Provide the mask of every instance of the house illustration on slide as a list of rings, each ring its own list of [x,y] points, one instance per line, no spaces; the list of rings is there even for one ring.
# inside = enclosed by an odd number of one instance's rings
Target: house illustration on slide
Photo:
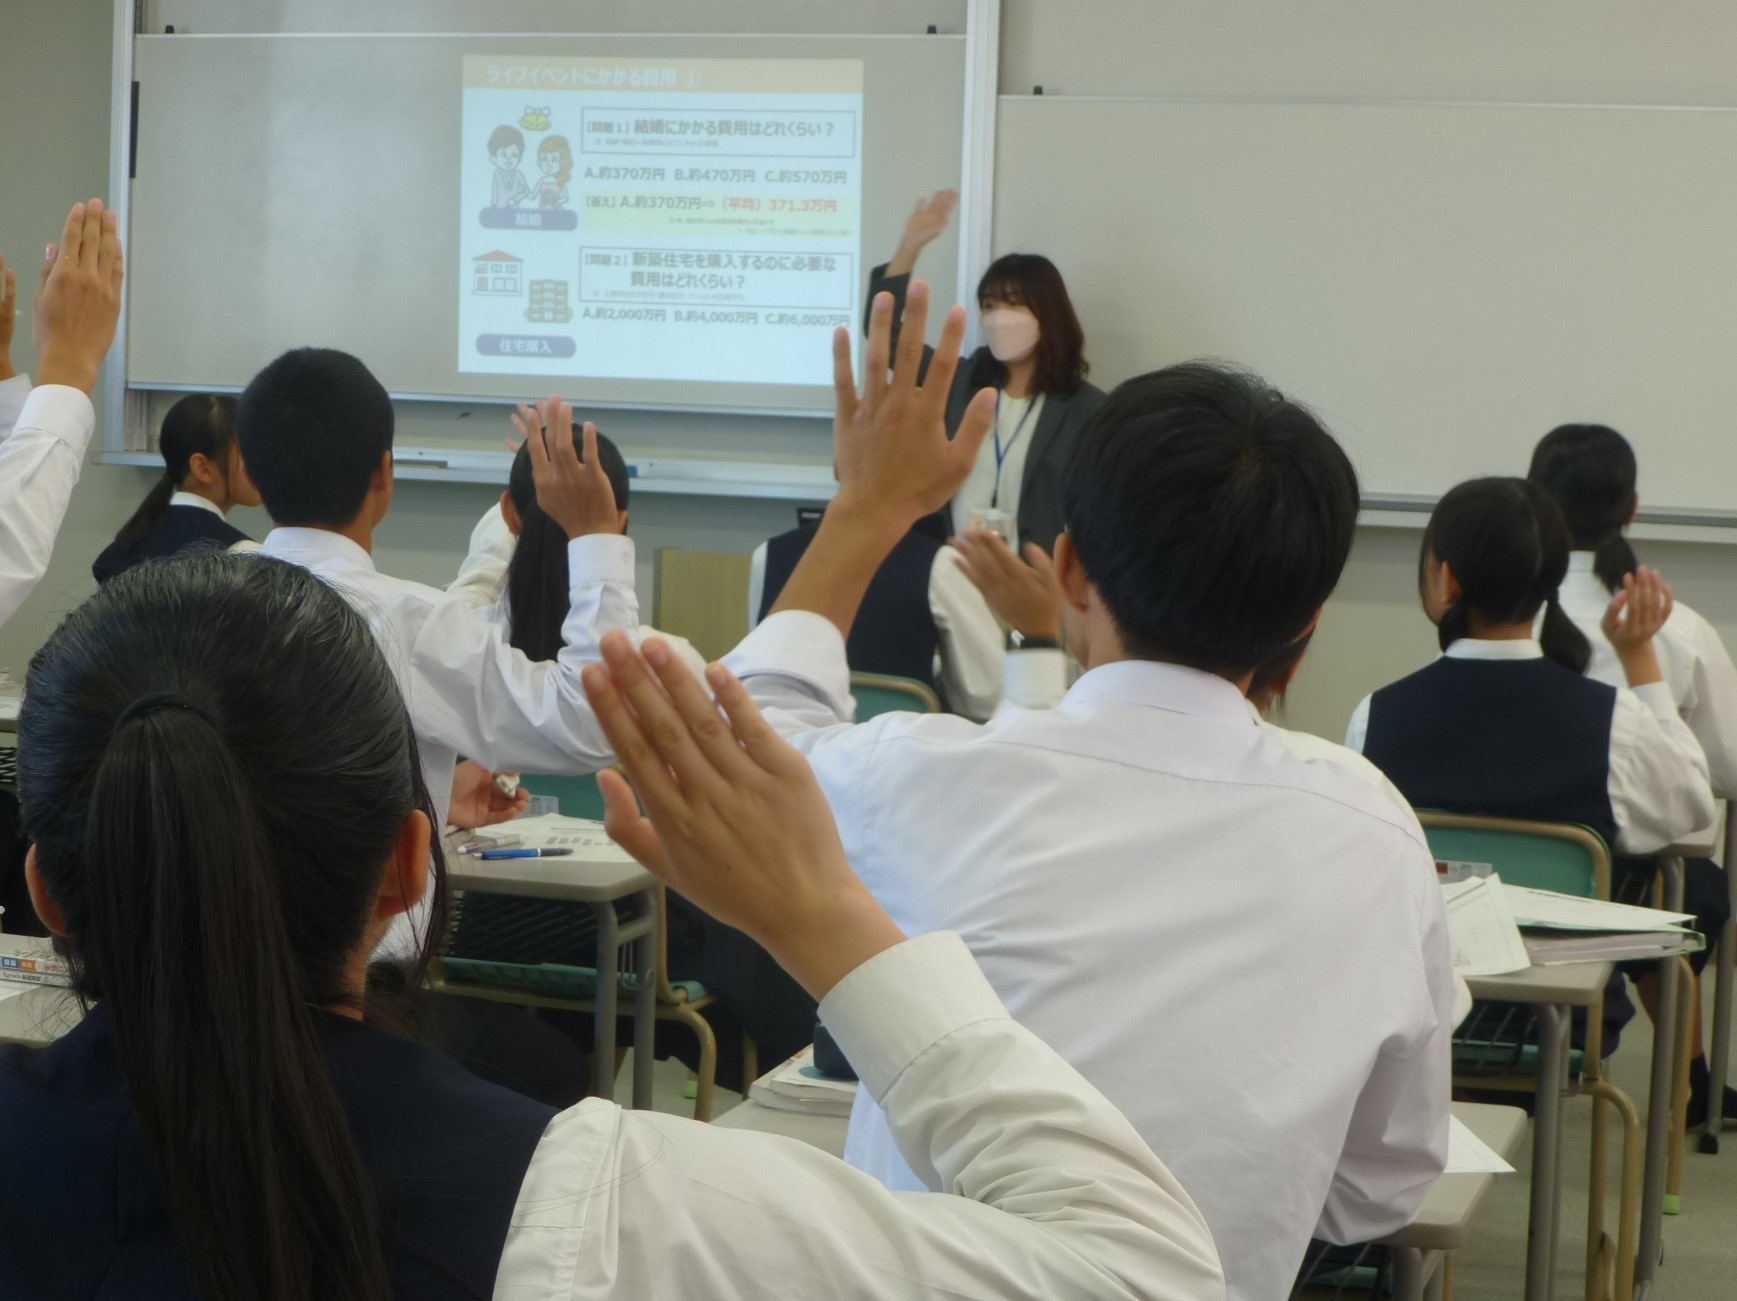
[[[519,295],[522,291],[522,260],[504,251],[496,250],[473,259],[474,275],[473,294]]]

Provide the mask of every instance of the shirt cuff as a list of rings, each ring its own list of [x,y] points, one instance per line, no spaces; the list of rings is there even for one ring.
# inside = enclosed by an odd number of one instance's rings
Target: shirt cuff
[[[739,677],[746,678],[760,674],[778,674],[809,683],[836,703],[845,701],[843,716],[849,719],[849,669],[843,636],[831,620],[813,611],[789,610],[769,614],[723,661]]]
[[[34,388],[20,410],[15,432],[33,429],[51,434],[81,459],[95,429],[95,413],[91,398],[79,389],[64,385],[50,384]]]
[[[1674,698],[1667,683],[1660,681],[1632,688],[1633,693],[1659,720],[1669,720],[1678,717]]]
[[[872,1096],[879,1103],[912,1062],[948,1035],[982,1020],[1007,1020],[1007,1012],[958,934],[937,932],[910,939],[872,957],[845,976],[820,1004],[820,1017]]]
[[[631,538],[618,534],[591,534],[575,538],[568,543],[570,589],[576,590],[591,584],[612,582],[632,587],[635,581],[635,545]]]
[[[1002,708],[1037,709],[1053,708],[1061,702],[1067,691],[1066,654],[1060,649],[1035,648],[1030,650],[1010,651],[1003,656],[1003,681]]]

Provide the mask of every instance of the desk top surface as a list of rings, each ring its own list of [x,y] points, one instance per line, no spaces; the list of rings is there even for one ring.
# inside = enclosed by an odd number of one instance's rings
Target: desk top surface
[[[1470,1231],[1473,1216],[1496,1176],[1488,1173],[1443,1174],[1431,1188],[1411,1225],[1381,1241],[1386,1245],[1449,1251],[1463,1244]],[[1454,1103],[1453,1114],[1480,1139],[1504,1158],[1512,1158],[1525,1138],[1528,1121],[1524,1110],[1515,1107],[1470,1103]]]
[[[500,837],[520,835],[528,847],[557,846],[570,848],[575,852],[563,857],[486,860],[453,852],[450,837],[446,868],[451,885],[457,889],[589,902],[608,902],[651,887],[656,879],[609,839],[599,823],[581,819],[546,816],[521,820],[483,829],[480,835]]]
[[[1507,975],[1467,977],[1467,985],[1475,998],[1530,1004],[1555,1004],[1571,1006],[1590,1006],[1598,1000],[1609,978],[1612,963],[1599,961],[1545,966],[1535,965],[1525,970]]]
[[[34,1046],[47,1044],[77,1024],[84,1014],[75,997],[64,987],[44,985],[25,985],[1,981],[0,983],[0,1043],[22,1043]]]
[[[1722,859],[1727,815],[1727,802],[1721,799],[1716,801],[1716,811],[1714,819],[1710,825],[1674,844],[1662,851],[1664,855],[1677,857]]]

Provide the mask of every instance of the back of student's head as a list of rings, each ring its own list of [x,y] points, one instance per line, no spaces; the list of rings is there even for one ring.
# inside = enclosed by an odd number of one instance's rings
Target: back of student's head
[[[1599,424],[1564,424],[1549,432],[1536,446],[1527,477],[1551,496],[1561,510],[1576,549],[1595,552],[1595,571],[1608,589],[1614,592],[1639,563],[1624,533],[1634,510],[1637,476],[1636,457],[1627,439],[1615,429]]]
[[[511,466],[508,491],[521,526],[508,571],[506,589],[509,618],[509,643],[535,661],[555,660],[564,642],[562,627],[569,610],[570,584],[566,532],[538,506],[529,447],[521,446]],[[630,480],[625,461],[613,441],[599,431],[597,438],[599,462],[610,482],[618,512],[629,510]]]
[[[372,903],[406,815],[430,808],[405,707],[374,637],[346,601],[303,569],[262,558],[214,554],[135,566],[111,581],[60,625],[33,659],[20,723],[19,789],[45,892],[63,917],[76,990],[108,1019],[116,1064],[160,1178],[172,1224],[204,1298],[387,1300],[387,1275],[373,1195],[335,1092],[322,1045],[321,1008],[346,999],[346,962],[362,942]],[[437,855],[434,906],[437,919],[444,903]]]
[[[159,449],[165,464],[165,474],[152,488],[140,506],[115,535],[117,544],[130,547],[147,537],[166,513],[173,495],[187,479],[193,457],[201,454],[226,469],[236,442],[236,399],[228,395],[190,394],[177,401],[166,414],[159,435]]]
[[[237,421],[243,455],[269,515],[278,525],[341,527],[360,514],[374,473],[393,444],[394,412],[385,390],[359,359],[335,349],[303,348],[284,353],[258,373],[242,395]]]
[[[1130,654],[1220,673],[1244,674],[1276,656],[1301,635],[1338,581],[1351,545],[1360,502],[1356,474],[1341,448],[1310,412],[1271,389],[1257,376],[1199,361],[1152,372],[1119,385],[1086,425],[1062,482],[1067,533]]]
[[[1421,545],[1419,581],[1422,590],[1430,564],[1446,563],[1459,585],[1460,595],[1438,622],[1438,639],[1443,650],[1470,632],[1473,618],[1485,625],[1530,623],[1542,608],[1546,612],[1539,640],[1546,655],[1577,672],[1585,672],[1591,646],[1556,602],[1557,591],[1567,570],[1571,536],[1558,508],[1545,491],[1526,479],[1495,477],[1463,482],[1444,495],[1431,515]]]

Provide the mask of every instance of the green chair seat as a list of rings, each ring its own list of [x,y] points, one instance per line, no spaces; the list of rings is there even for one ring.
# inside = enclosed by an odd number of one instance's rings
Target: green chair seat
[[[597,974],[594,968],[552,964],[523,964],[470,959],[447,956],[441,959],[443,977],[449,981],[511,988],[546,998],[582,1001],[593,999],[596,995]],[[689,1002],[695,1002],[707,995],[705,987],[698,981],[671,981],[671,987],[684,993]],[[637,973],[621,972],[617,976],[618,992],[624,995],[631,994],[637,989]]]

